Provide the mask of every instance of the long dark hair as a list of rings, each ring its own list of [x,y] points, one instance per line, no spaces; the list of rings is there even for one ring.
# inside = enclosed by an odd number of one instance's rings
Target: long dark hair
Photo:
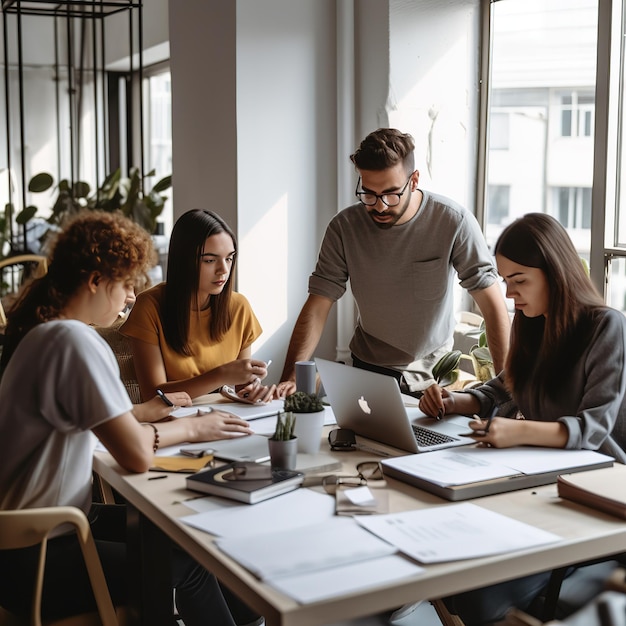
[[[603,300],[591,281],[575,248],[565,229],[557,220],[546,214],[530,213],[514,221],[502,232],[495,246],[495,253],[523,266],[537,268],[544,272],[549,287],[548,310],[546,315],[533,318],[526,317],[521,311],[516,311],[512,326],[510,347],[505,367],[507,382],[514,395],[530,385],[537,390],[536,398],[538,403],[564,383],[577,359],[586,347],[593,327],[593,315],[605,307]]]
[[[183,214],[174,225],[170,240],[164,302],[162,306],[162,321],[165,338],[170,347],[180,354],[187,356],[192,354],[189,344],[189,315],[195,304],[199,283],[201,260],[205,242],[208,237],[225,232],[231,237],[236,253],[237,245],[235,235],[223,219],[217,214],[209,210],[193,209]],[[220,294],[210,296],[207,302],[202,305],[203,309],[209,308],[211,312],[209,331],[210,338],[218,342],[230,327],[232,322],[230,306],[232,290],[232,277],[235,271],[236,257],[235,253],[229,278]]]
[[[67,223],[56,239],[51,254],[48,273],[26,285],[7,314],[7,323],[0,367],[2,372],[19,343],[26,333],[38,324],[58,318],[67,303],[88,280],[94,272],[106,280],[127,280],[134,282],[140,278],[147,279],[146,273],[153,264],[156,258],[149,234],[134,222],[117,212],[84,211]]]

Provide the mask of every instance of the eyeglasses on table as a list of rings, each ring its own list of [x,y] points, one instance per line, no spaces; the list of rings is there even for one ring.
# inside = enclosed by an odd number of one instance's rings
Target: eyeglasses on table
[[[356,464],[357,475],[339,475],[333,474],[322,477],[322,485],[325,491],[331,495],[335,495],[338,489],[342,487],[357,487],[361,486],[382,487],[386,485],[381,464],[376,461],[366,461]]]

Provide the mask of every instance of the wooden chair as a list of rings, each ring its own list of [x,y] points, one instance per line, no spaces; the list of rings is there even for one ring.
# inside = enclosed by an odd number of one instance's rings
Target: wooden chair
[[[37,573],[34,587],[31,613],[29,619],[24,619],[0,609],[0,626],[90,626],[119,626],[118,616],[112,603],[89,523],[84,513],[76,507],[63,506],[7,511],[0,511],[0,549],[9,549],[22,548],[40,544],[40,554]],[[60,620],[41,622],[41,598],[48,536],[55,528],[68,523],[75,527],[85,563],[98,608],[97,612],[80,615]],[[67,593],[73,593],[70,588]]]
[[[445,605],[441,599],[438,599],[430,601],[436,612],[443,626],[464,626],[464,623],[460,617],[456,615],[450,613]]]
[[[24,254],[10,257],[0,260],[0,284],[6,284],[10,294],[17,292],[24,282],[31,278],[38,278],[47,273],[48,267],[48,259],[44,256],[32,254]],[[4,306],[0,300],[0,325],[6,325],[6,318]],[[12,268],[10,282],[5,282],[5,272],[8,268]]]
[[[96,327],[97,332],[107,341],[115,355],[119,365],[121,379],[126,388],[131,400],[135,404],[140,404],[142,400],[139,385],[137,379],[134,365],[132,349],[130,340],[119,331],[122,321],[120,321],[109,327]]]

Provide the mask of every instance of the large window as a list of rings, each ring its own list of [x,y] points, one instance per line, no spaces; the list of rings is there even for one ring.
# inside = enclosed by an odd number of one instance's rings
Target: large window
[[[168,66],[159,66],[145,71],[144,88],[145,98],[144,102],[145,110],[144,119],[145,153],[146,165],[148,172],[154,170],[153,184],[165,176],[172,175],[172,126],[171,103],[171,75]],[[171,187],[167,192],[168,199],[164,210],[159,220],[163,225],[163,232],[169,233],[172,227],[173,205],[173,190]]]
[[[500,0],[490,3],[491,32],[488,121],[485,186],[485,231],[489,243],[493,244],[504,227],[514,219],[529,212],[543,212],[553,215],[567,228],[582,257],[590,258],[592,231],[592,187],[594,180],[594,130],[598,11],[600,0]]]

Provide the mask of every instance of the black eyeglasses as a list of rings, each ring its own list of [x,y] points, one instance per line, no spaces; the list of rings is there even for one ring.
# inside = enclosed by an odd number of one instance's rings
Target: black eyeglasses
[[[407,181],[400,192],[379,194],[363,191],[359,191],[359,187],[361,182],[361,177],[359,177],[355,191],[355,194],[363,205],[368,206],[374,206],[379,199],[389,208],[396,206],[400,203],[402,196],[405,192],[414,172],[412,172]]]
[[[330,475],[323,477],[322,484],[327,493],[334,495],[339,487],[343,486],[352,487],[364,486],[370,484],[371,481],[382,481],[380,486],[384,485],[384,477],[382,467],[379,462],[373,461],[367,461],[356,464],[357,476],[348,476]]]

